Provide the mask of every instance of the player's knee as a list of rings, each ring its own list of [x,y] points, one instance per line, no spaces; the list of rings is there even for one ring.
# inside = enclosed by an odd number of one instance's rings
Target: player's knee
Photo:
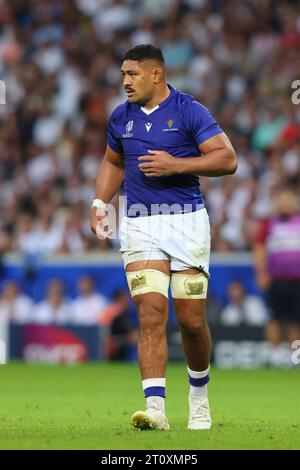
[[[191,337],[197,338],[202,335],[207,326],[206,319],[204,313],[195,312],[191,311],[190,312],[186,311],[184,317],[179,318],[178,320],[180,328],[183,332]]]
[[[165,305],[159,302],[152,301],[140,299],[136,303],[138,311],[139,320],[140,328],[141,333],[154,332],[156,334],[163,333],[165,329],[166,321],[166,312]]]

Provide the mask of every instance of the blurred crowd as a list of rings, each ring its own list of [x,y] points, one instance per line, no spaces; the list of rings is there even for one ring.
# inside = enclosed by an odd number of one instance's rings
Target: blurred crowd
[[[270,214],[273,195],[279,187],[289,185],[300,197],[300,106],[292,102],[292,82],[300,78],[300,2],[273,0],[15,0],[0,0],[0,79],[6,83],[6,105],[0,104],[0,252],[16,251],[32,256],[55,253],[82,253],[88,251],[118,249],[118,241],[99,241],[90,233],[89,208],[94,195],[95,177],[105,151],[107,121],[113,109],[126,99],[121,85],[120,66],[124,52],[136,44],[153,42],[162,48],[166,63],[169,82],[179,89],[192,94],[212,111],[232,141],[239,157],[239,168],[236,175],[222,178],[202,178],[201,183],[211,218],[213,250],[222,251],[251,250],[257,221]],[[48,296],[57,296],[60,287],[53,283]],[[41,305],[39,316],[46,315]]]
[[[50,279],[40,301],[34,302],[22,289],[20,283],[14,280],[8,280],[3,283],[0,293],[0,327],[4,324],[26,325],[30,324],[41,325],[95,326],[100,326],[102,332],[106,357],[113,359],[134,359],[138,335],[136,318],[132,314],[128,290],[117,290],[111,300],[97,290],[92,277],[85,275],[78,279],[75,299],[67,296],[65,283],[59,278]]]
[[[34,303],[31,298],[23,292],[20,284],[13,280],[7,280],[2,286],[0,298],[0,320],[20,324],[32,323],[49,324],[63,324],[68,323],[82,325],[97,325],[105,326],[109,323],[107,315],[107,309],[110,304],[107,298],[102,294],[96,291],[92,278],[88,276],[84,276],[78,279],[76,296],[73,300],[67,296],[64,284],[61,279],[51,279],[48,284],[43,298],[38,302]]]

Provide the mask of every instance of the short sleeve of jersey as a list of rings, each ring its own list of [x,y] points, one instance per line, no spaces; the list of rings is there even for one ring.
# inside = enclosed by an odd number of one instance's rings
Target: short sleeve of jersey
[[[186,116],[187,122],[189,129],[190,134],[197,145],[199,145],[207,140],[212,137],[223,132],[223,130],[216,121],[212,113],[204,106],[197,101],[193,100],[194,101],[189,102]]]
[[[114,151],[118,153],[122,153],[123,151],[120,140],[117,136],[116,127],[114,120],[114,113],[113,113],[110,118],[108,124],[107,142],[110,148]]]

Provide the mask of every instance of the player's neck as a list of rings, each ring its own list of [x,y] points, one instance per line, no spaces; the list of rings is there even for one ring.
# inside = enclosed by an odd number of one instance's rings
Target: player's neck
[[[167,82],[162,89],[163,90],[159,90],[152,99],[142,106],[146,109],[150,110],[157,106],[165,100],[167,99],[170,94],[170,90],[167,84]]]

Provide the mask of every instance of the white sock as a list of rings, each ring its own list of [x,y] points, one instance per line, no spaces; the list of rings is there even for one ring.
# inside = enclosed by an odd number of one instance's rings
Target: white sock
[[[166,378],[151,378],[142,380],[142,386],[144,391],[145,399],[146,397],[147,408],[151,406],[155,402],[159,408],[163,411],[165,410],[165,398]]]
[[[165,398],[158,396],[151,396],[146,398],[147,408],[151,407],[154,403],[157,405],[160,410],[165,411]]]
[[[206,398],[208,394],[208,390],[207,383],[209,379],[209,373],[210,365],[206,370],[202,371],[193,371],[187,367],[188,375],[189,375],[190,387],[189,392],[189,396],[192,397]],[[192,382],[194,383],[192,385],[191,382]]]

